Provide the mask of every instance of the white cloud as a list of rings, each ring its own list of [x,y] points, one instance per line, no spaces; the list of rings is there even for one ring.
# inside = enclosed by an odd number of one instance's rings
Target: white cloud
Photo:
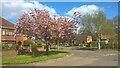
[[[1,13],[0,16],[1,16],[7,19],[11,19],[16,18],[14,19],[18,18],[19,18],[19,17],[22,13],[30,10],[30,8],[35,8],[44,9],[48,10],[51,15],[55,14],[58,15],[55,10],[54,8],[49,7],[45,5],[40,4],[38,1],[34,1],[30,0],[32,1],[27,1],[27,2],[24,0],[2,0],[0,3],[1,4],[3,5],[1,7],[0,5],[0,10],[3,10],[1,11],[0,12]]]
[[[82,5],[84,6],[76,7],[72,8],[71,10],[67,12],[67,16],[68,15],[72,16],[75,11],[76,13],[76,11],[81,13],[81,15],[92,14],[95,12],[93,11],[98,11],[99,7],[98,7],[95,5]]]
[[[45,5],[43,5],[37,2],[38,1],[33,1],[35,9],[36,8],[40,8],[38,9],[44,10],[44,9],[48,10],[51,16],[55,15],[58,16],[58,15],[55,10],[54,8],[49,7]]]

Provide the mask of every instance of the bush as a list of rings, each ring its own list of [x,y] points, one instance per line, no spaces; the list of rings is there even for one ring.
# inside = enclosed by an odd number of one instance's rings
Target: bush
[[[37,47],[41,47],[46,45],[45,42],[43,42],[39,40],[36,42],[37,46]]]
[[[114,43],[111,39],[109,42],[108,40],[107,48],[110,49],[117,49],[118,47],[118,43],[115,41]],[[106,45],[105,40],[101,41],[100,44],[102,49],[106,48]],[[97,41],[92,41],[91,43],[92,47],[98,47],[98,45]]]
[[[36,44],[41,46],[41,41],[39,40],[37,40]]]
[[[14,45],[11,46],[13,47],[9,47],[8,44],[3,44],[2,46],[2,50],[16,50],[16,46]]]
[[[100,42],[101,48],[105,48],[106,44],[105,41],[102,41]]]
[[[32,46],[32,49],[35,49],[39,46],[36,44],[32,44],[31,48]]]
[[[96,45],[98,45],[97,41],[92,41],[91,44],[92,47],[99,47]]]
[[[33,45],[33,42],[30,40],[26,40],[23,42],[23,46],[28,46]]]
[[[41,46],[45,46],[47,45],[43,42],[42,41]]]
[[[114,41],[110,40],[108,44],[108,48],[113,49],[118,49],[118,45],[117,41]]]
[[[117,44],[116,43],[112,43],[114,42],[110,40],[109,42],[108,40],[108,44],[105,43],[105,41],[101,41],[101,48],[105,48],[112,49],[117,48]],[[107,47],[105,46],[107,45]]]

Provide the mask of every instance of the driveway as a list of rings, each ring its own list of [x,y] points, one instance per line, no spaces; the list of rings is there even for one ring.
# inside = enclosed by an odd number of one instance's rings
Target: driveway
[[[49,60],[48,61],[40,62],[33,63],[24,65],[22,66],[118,66],[118,52],[116,51],[112,51],[114,50],[110,51],[112,50],[108,51],[107,50],[103,51],[102,50],[100,51],[83,50],[79,50],[73,49],[71,47],[67,47],[62,51],[67,51],[72,53],[72,55],[66,56],[62,58]]]

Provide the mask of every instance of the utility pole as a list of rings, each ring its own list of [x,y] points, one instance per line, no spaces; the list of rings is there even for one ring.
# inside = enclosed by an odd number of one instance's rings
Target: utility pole
[[[100,41],[101,37],[99,34],[98,45],[98,49],[99,51],[101,49],[100,44],[101,39]]]
[[[101,32],[97,35],[99,36],[98,43],[98,50],[102,49],[101,48],[101,43],[100,45],[101,41],[101,33],[102,35],[101,30],[102,25],[100,25],[99,31]]]

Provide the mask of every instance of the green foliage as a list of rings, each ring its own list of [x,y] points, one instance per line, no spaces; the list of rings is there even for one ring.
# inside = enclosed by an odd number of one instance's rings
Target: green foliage
[[[39,47],[46,46],[45,42],[38,40],[37,39],[36,45],[37,43],[37,47]]]
[[[45,42],[41,42],[41,46],[46,46]]]
[[[100,44],[102,49],[105,48],[106,43],[104,42],[106,41],[101,41]]]
[[[26,40],[23,42],[23,46],[28,46],[33,45],[33,42],[30,40]]]
[[[92,47],[99,47],[96,45],[98,45],[97,41],[92,41],[91,43]]]
[[[115,38],[117,38],[116,35],[117,37],[116,29],[115,31],[115,26],[113,25],[115,25],[111,20],[107,19],[105,13],[104,14],[103,10],[99,9],[99,11],[93,13],[95,14],[91,16],[92,15],[86,15],[82,17],[82,22],[83,28],[82,26],[83,32],[81,35],[83,40],[84,37],[85,39],[86,40],[85,36],[86,37],[88,35],[92,35],[93,36],[93,40],[99,39],[98,38],[98,36],[102,34],[102,35],[106,35],[110,37],[110,39],[118,40]],[[102,42],[100,43],[104,45],[104,43]]]
[[[117,49],[118,48],[118,44],[116,40],[116,42],[114,42],[111,40],[110,40],[107,45],[107,49]],[[100,42],[101,48],[104,49],[106,48],[106,44],[104,39],[103,41]],[[91,43],[92,47],[98,47],[98,45],[97,41],[92,41]]]
[[[118,49],[118,40],[110,40],[108,45],[110,46],[107,46],[111,49]]]
[[[32,46],[32,49],[35,49],[39,46],[36,44],[32,44],[31,48]]]
[[[39,45],[41,45],[41,41],[39,40],[37,40],[36,44]]]
[[[16,50],[16,46],[14,45],[11,46],[13,47],[10,47],[6,44],[2,44],[2,50]]]
[[[104,48],[102,49],[106,48],[106,44],[107,46],[107,49],[117,49],[118,48],[118,44],[116,42],[114,43],[111,39],[108,43],[108,44],[105,43],[105,41],[101,41],[101,48]]]
[[[43,42],[39,40],[37,40],[35,44],[34,42],[32,45],[32,48],[36,48],[44,46],[46,46],[45,42]]]

